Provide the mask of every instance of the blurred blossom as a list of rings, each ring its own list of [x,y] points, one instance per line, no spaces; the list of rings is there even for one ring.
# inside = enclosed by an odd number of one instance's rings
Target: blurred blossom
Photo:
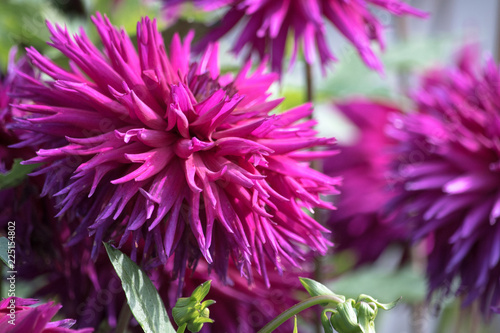
[[[393,116],[391,134],[399,143],[397,150],[399,154],[394,160],[394,180],[401,193],[393,202],[392,207],[399,207],[405,214],[401,215],[402,222],[410,225],[414,241],[427,240],[427,273],[431,292],[440,291],[443,296],[450,294],[461,295],[464,305],[469,305],[476,300],[480,301],[480,308],[487,316],[491,306],[498,306],[500,302],[500,177],[499,169],[500,163],[500,79],[498,66],[490,59],[482,69],[478,69],[478,53],[474,46],[468,46],[461,51],[456,66],[433,69],[423,77],[420,88],[412,95],[416,105],[416,112],[407,115],[397,114]]]
[[[94,331],[90,328],[75,330],[71,329],[76,320],[67,319],[51,322],[50,321],[56,314],[61,307],[60,305],[56,305],[52,302],[33,306],[39,302],[34,299],[26,299],[14,297],[10,297],[0,301],[0,332],[21,333],[89,333]]]
[[[0,73],[0,174],[4,176],[11,171],[15,164],[22,160],[35,156],[35,151],[34,147],[14,148],[24,134],[22,131],[11,129],[13,118],[21,115],[20,111],[10,105],[18,100],[14,94],[15,86],[23,84],[24,80],[18,73],[22,73],[27,77],[33,77],[33,72],[27,59],[21,56],[16,62],[17,48],[12,48],[9,54],[9,60],[7,69],[5,73]],[[31,221],[38,221],[45,218],[43,205],[38,198],[38,190],[40,179],[34,178],[30,180],[19,179],[20,183],[0,189],[0,227],[5,230],[9,221],[16,221],[16,241],[18,245],[17,254],[20,258],[27,257],[29,253],[33,226]]]
[[[384,207],[397,193],[391,184],[390,169],[390,162],[394,155],[392,151],[396,141],[388,137],[385,132],[388,122],[388,116],[392,113],[401,114],[400,109],[386,102],[365,100],[360,98],[334,104],[340,111],[358,127],[359,135],[353,144],[338,144],[339,155],[325,159],[323,166],[325,173],[332,176],[343,176],[343,182],[340,195],[333,199],[338,210],[331,213],[327,225],[334,231],[333,236],[336,251],[351,250],[356,254],[356,264],[361,264],[375,261],[388,246],[397,242],[403,242],[406,236],[405,225],[392,223],[395,215],[386,213]]]
[[[309,1],[299,0],[270,1],[264,0],[189,0],[205,11],[210,11],[222,8],[226,9],[225,13],[221,19],[214,24],[198,46],[202,49],[212,41],[217,40],[232,30],[238,25],[241,25],[232,50],[238,55],[246,46],[249,54],[257,53],[262,59],[271,54],[271,64],[274,71],[281,73],[287,46],[288,37],[293,38],[293,51],[291,57],[291,65],[295,62],[298,50],[302,49],[307,63],[313,64],[318,56],[323,69],[332,61],[336,60],[330,49],[326,28],[326,20],[332,23],[354,46],[367,66],[378,71],[382,71],[382,64],[371,48],[371,41],[375,41],[384,49],[383,25],[372,12],[370,7],[379,8],[395,15],[411,15],[425,18],[427,14],[414,8],[399,0],[359,0],[355,1],[335,0],[313,0]],[[176,10],[179,4],[188,0],[163,0],[165,7],[165,12],[170,15],[171,9]]]
[[[332,151],[311,152],[304,149],[333,143],[333,139],[315,138],[314,121],[304,120],[313,110],[309,103],[278,115],[270,113],[282,100],[270,100],[269,88],[278,76],[264,71],[265,63],[251,73],[251,64],[247,63],[236,76],[220,74],[217,59],[217,45],[210,45],[198,62],[190,61],[191,33],[183,42],[175,35],[168,52],[154,21],[144,17],[137,25],[137,49],[125,32],[112,26],[107,18],[98,14],[92,18],[104,46],[104,53],[91,43],[84,32],[71,36],[65,28],[48,24],[53,46],[69,59],[69,69],[63,69],[31,47],[27,53],[32,62],[48,79],[40,80],[23,75],[25,82],[15,93],[34,102],[15,106],[26,113],[14,128],[32,133],[19,146],[40,146],[36,156],[25,164],[41,163],[42,167],[32,174],[46,176],[42,195],[54,196],[59,200],[57,216],[80,221],[67,245],[74,245],[90,235],[94,238],[92,257],[97,258],[102,240],[115,240],[121,246],[128,242],[136,244],[131,253],[132,259],[137,261],[137,244],[144,242],[144,252],[149,254],[146,265],[165,264],[169,256],[175,255],[174,272],[181,271],[203,257],[224,281],[229,260],[235,261],[239,272],[251,281],[252,267],[262,276],[268,286],[266,257],[280,273],[286,266],[298,266],[304,254],[311,250],[324,254],[329,244],[323,234],[326,230],[303,210],[317,207],[330,209],[334,207],[318,198],[320,194],[335,193],[338,180],[309,168],[309,160],[331,155]]]
[[[35,154],[28,149],[14,149],[8,146],[18,143],[20,132],[9,129],[9,124],[13,122],[13,117],[21,115],[15,108],[10,105],[17,100],[13,97],[15,85],[22,84],[23,78],[17,75],[18,72],[22,72],[27,76],[33,76],[33,72],[27,59],[23,57],[16,61],[17,48],[12,48],[9,54],[9,60],[7,69],[5,73],[0,73],[0,173],[6,173],[11,169],[16,158],[23,158],[30,157]]]
[[[112,328],[116,327],[120,310],[126,299],[120,282],[104,250],[94,262],[91,258],[91,239],[87,239],[77,244],[70,246],[66,245],[71,235],[69,224],[65,221],[54,221],[49,225],[37,225],[35,230],[50,227],[50,231],[45,234],[47,238],[42,242],[33,245],[33,254],[21,265],[20,279],[31,281],[37,278],[43,278],[43,285],[38,289],[33,291],[35,297],[52,298],[57,298],[63,306],[61,313],[77,320],[76,327],[91,327],[98,329],[104,321],[106,326]],[[131,246],[125,244],[126,250],[130,251]]]

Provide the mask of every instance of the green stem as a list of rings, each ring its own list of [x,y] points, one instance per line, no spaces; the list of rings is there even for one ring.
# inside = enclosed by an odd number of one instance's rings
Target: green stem
[[[341,299],[335,296],[331,295],[322,295],[318,296],[311,297],[301,302],[296,304],[283,312],[275,318],[264,327],[257,333],[269,333],[277,328],[287,320],[291,318],[306,309],[313,306],[324,303],[340,303],[343,301]]]
[[[130,308],[127,302],[125,301],[120,311],[120,312],[116,329],[115,333],[123,333],[127,332],[132,313]]]

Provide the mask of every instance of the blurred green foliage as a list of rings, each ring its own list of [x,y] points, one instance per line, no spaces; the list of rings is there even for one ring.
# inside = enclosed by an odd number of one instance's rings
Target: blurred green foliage
[[[384,268],[369,266],[342,275],[339,279],[327,284],[329,288],[348,297],[355,297],[362,293],[368,294],[379,299],[396,299],[403,296],[403,302],[408,303],[416,303],[424,301],[426,296],[426,284],[425,277],[410,267],[406,267],[398,270],[389,270]]]

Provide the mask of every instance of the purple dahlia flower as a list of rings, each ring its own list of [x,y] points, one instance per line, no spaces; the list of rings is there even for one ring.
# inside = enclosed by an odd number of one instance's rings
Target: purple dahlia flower
[[[23,79],[16,73],[23,73],[28,77],[33,77],[33,72],[26,58],[21,58],[15,61],[17,51],[14,47],[9,54],[9,61],[6,73],[0,73],[0,175],[10,172],[16,162],[35,156],[34,148],[28,147],[21,149],[13,148],[19,141],[23,131],[14,130],[10,128],[14,117],[20,115],[20,111],[10,105],[16,101],[13,92],[16,85],[23,84]],[[11,184],[7,187],[0,189],[0,227],[7,233],[7,226],[10,221],[16,222],[16,235],[18,262],[29,255],[30,247],[30,239],[33,227],[32,221],[38,221],[44,217],[44,209],[38,197],[38,187],[39,179],[34,178],[30,180],[20,181],[20,184]]]
[[[266,281],[260,276],[255,277],[254,283],[249,285],[246,279],[241,277],[238,269],[233,265],[229,265],[228,272],[228,284],[215,279],[206,273],[206,263],[202,263],[194,271],[187,270],[181,294],[185,296],[191,295],[195,288],[207,280],[212,280],[211,289],[206,299],[211,299],[217,302],[210,307],[210,316],[215,322],[210,324],[205,324],[201,332],[208,333],[212,332],[223,333],[239,333],[256,332],[275,317],[288,308],[297,303],[298,291],[302,289],[298,276],[309,276],[308,271],[290,272],[283,276],[269,266],[269,279],[272,285],[269,290],[266,286]],[[156,285],[169,313],[176,303],[179,292],[179,283],[171,279],[168,267],[153,272],[151,276],[152,280]],[[275,332],[290,332],[293,328],[291,320],[278,328]]]
[[[325,159],[323,166],[325,173],[332,176],[343,176],[343,181],[341,193],[334,201],[339,210],[329,217],[327,224],[334,231],[333,240],[337,250],[351,250],[357,255],[356,262],[360,264],[374,261],[391,244],[402,241],[406,238],[404,226],[392,223],[393,216],[385,213],[384,207],[397,193],[390,183],[390,162],[392,157],[391,148],[397,143],[384,132],[389,124],[388,115],[392,113],[400,114],[399,109],[385,102],[379,102],[360,99],[338,103],[334,105],[358,127],[359,133],[354,143],[337,146],[341,154]]]
[[[476,66],[476,59],[473,46],[462,50],[456,67],[436,69],[424,76],[421,87],[413,96],[417,106],[417,112],[405,115],[394,115],[391,135],[399,141],[398,155],[394,161],[394,179],[402,191],[393,203],[393,207],[400,207],[405,213],[402,217],[404,223],[409,223],[412,228],[412,235],[415,240],[427,240],[428,250],[427,269],[430,291],[440,290],[445,294],[455,293],[462,296],[464,306],[478,299],[483,312],[488,313],[491,306],[500,304],[500,148],[500,76],[498,67],[490,60],[481,72]],[[454,286],[455,279],[459,283]]]
[[[51,302],[31,307],[39,301],[32,299],[26,299],[14,297],[10,297],[0,301],[0,331],[7,333],[23,333],[27,332],[34,333],[89,333],[94,331],[90,328],[75,330],[71,329],[75,321],[71,319],[67,319],[51,322],[50,321],[56,314],[61,307],[60,305],[55,305]]]
[[[138,23],[137,36],[138,51],[123,30],[118,30],[99,14],[93,19],[104,46],[104,53],[92,45],[83,31],[72,38],[65,28],[49,25],[53,46],[70,59],[70,70],[61,68],[32,48],[27,50],[32,63],[51,78],[45,81],[32,79],[18,92],[20,96],[31,99],[33,104],[18,105],[27,115],[17,123],[17,128],[32,132],[37,140],[26,139],[27,144],[41,146],[38,156],[27,161],[44,165],[34,174],[44,174],[46,178],[43,194],[52,194],[60,199],[58,215],[81,220],[70,245],[90,235],[94,236],[94,259],[102,240],[145,242],[145,252],[152,251],[155,258],[164,264],[170,255],[175,254],[177,270],[203,256],[223,279],[230,256],[249,279],[252,264],[261,275],[266,276],[265,257],[269,258],[280,272],[287,264],[295,265],[309,249],[325,254],[329,243],[322,234],[327,231],[302,209],[334,208],[318,196],[334,192],[339,180],[310,169],[308,161],[333,153],[329,151],[310,152],[305,149],[333,143],[333,139],[315,138],[314,121],[302,120],[313,112],[309,103],[280,114],[270,113],[282,100],[269,100],[268,88],[278,77],[274,74],[264,73],[264,64],[250,74],[251,63],[247,63],[236,77],[220,75],[217,60],[217,45],[210,45],[197,63],[189,59],[191,33],[183,42],[175,35],[168,53],[154,22],[146,18]]]
[[[373,5],[396,15],[412,15],[425,18],[427,14],[412,7],[399,0],[358,0],[354,1],[336,0],[285,0],[279,1],[257,0],[189,0],[206,11],[222,8],[227,8],[223,18],[215,24],[201,42],[201,48],[205,47],[209,42],[217,40],[229,32],[239,23],[243,25],[233,47],[233,51],[238,55],[246,45],[250,53],[256,53],[262,58],[271,53],[271,64],[274,71],[281,73],[283,60],[289,34],[293,34],[294,45],[291,63],[294,63],[298,49],[302,47],[306,62],[310,64],[314,63],[318,54],[323,70],[330,61],[335,60],[328,44],[325,21],[329,21],[353,44],[368,67],[382,72],[382,64],[373,51],[370,44],[372,40],[377,41],[381,48],[384,49],[383,27],[381,23],[368,7]],[[163,0],[167,10],[187,0]]]
[[[26,58],[22,58],[17,61],[15,59],[17,51],[14,47],[9,54],[9,60],[7,70],[4,74],[0,72],[0,173],[5,173],[10,170],[16,158],[25,158],[32,157],[34,154],[31,149],[14,149],[8,146],[13,145],[19,141],[18,136],[22,134],[7,127],[9,127],[13,117],[20,115],[18,111],[10,106],[16,100],[12,97],[16,85],[22,84],[23,79],[16,74],[19,72],[23,73],[27,76],[34,76]]]
[[[45,243],[32,244],[33,249],[31,257],[21,265],[20,278],[29,281],[41,277],[45,283],[31,296],[45,298],[57,298],[63,306],[60,312],[65,316],[76,319],[76,327],[91,327],[98,329],[104,320],[109,328],[115,328],[120,310],[126,299],[119,279],[115,272],[107,255],[101,252],[95,262],[91,258],[91,239],[89,238],[71,246],[66,245],[71,235],[70,227],[66,221],[52,221],[51,230],[46,233]],[[130,244],[125,244],[125,252],[131,249]],[[45,224],[36,226],[35,230],[46,227]]]

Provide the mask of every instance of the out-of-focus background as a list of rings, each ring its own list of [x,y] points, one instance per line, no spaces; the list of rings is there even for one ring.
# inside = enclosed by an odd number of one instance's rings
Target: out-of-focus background
[[[322,77],[319,68],[314,68],[315,102],[315,116],[319,121],[318,129],[326,136],[335,136],[342,142],[348,142],[355,133],[348,121],[332,110],[332,101],[355,96],[386,98],[405,105],[409,105],[405,94],[415,83],[415,75],[432,66],[451,62],[454,52],[465,43],[479,43],[485,57],[492,56],[500,60],[500,0],[414,0],[409,2],[415,7],[432,13],[429,19],[423,20],[409,17],[395,18],[384,12],[375,12],[386,26],[387,49],[382,56],[385,67],[385,75],[370,71],[362,63],[356,53],[334,29],[330,27],[331,43],[339,60],[326,77]],[[386,302],[403,295],[402,304],[387,313],[380,313],[376,331],[386,333],[471,332],[477,323],[478,317],[474,309],[461,310],[457,300],[446,300],[440,309],[433,304],[425,306],[426,288],[422,265],[416,264],[412,267],[396,273],[392,272],[402,254],[398,248],[391,248],[374,264],[346,274],[336,274],[340,277],[329,285],[338,293],[350,296],[366,293]],[[105,12],[114,24],[123,26],[130,35],[135,35],[136,22],[142,16],[148,15],[159,18],[159,25],[166,29],[168,25],[162,19],[161,5],[157,0],[0,0],[0,68],[3,72],[7,63],[8,53],[12,46],[18,45],[21,53],[25,46],[34,46],[57,61],[62,59],[57,51],[46,46],[49,36],[44,20],[66,24],[71,31],[76,31],[81,26],[86,30],[92,40],[96,41],[96,35],[88,16],[96,11]],[[286,97],[283,108],[304,102],[303,83],[303,65],[299,62],[285,76],[281,84],[275,87],[276,92]],[[205,18],[193,12],[192,18],[185,15],[183,23],[164,32],[166,38],[177,28],[183,33],[192,25],[199,26]],[[338,272],[349,266],[349,253],[342,253],[327,259]],[[500,332],[500,320],[498,316],[482,328],[478,332],[487,333]],[[220,58],[225,70],[238,67],[238,61],[226,54]],[[228,50],[231,45],[231,36],[223,44],[221,50]]]

